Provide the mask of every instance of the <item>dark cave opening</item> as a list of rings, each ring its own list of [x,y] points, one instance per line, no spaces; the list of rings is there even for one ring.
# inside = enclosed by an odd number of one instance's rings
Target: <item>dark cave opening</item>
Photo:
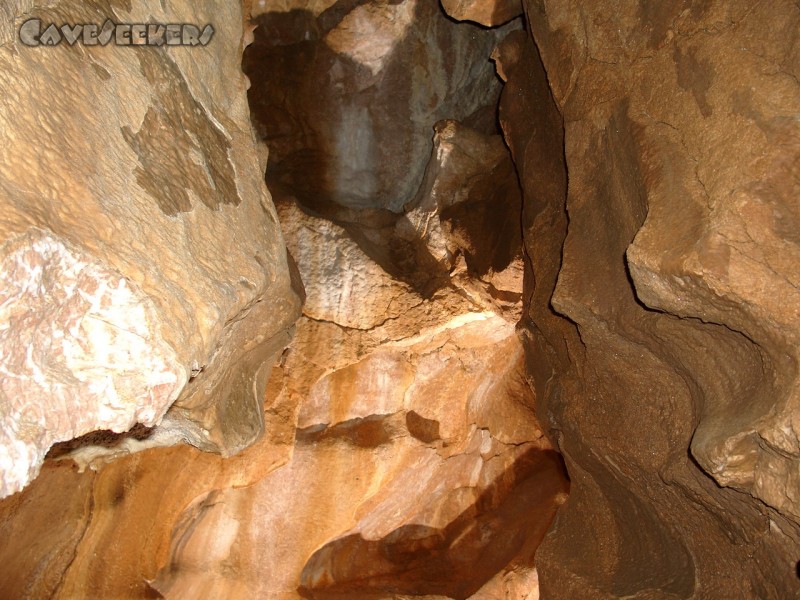
[[[470,272],[479,277],[503,270],[519,252],[521,237],[518,224],[522,204],[514,169],[501,135],[496,109],[501,86],[489,57],[499,38],[522,26],[519,18],[496,31],[451,20],[438,5],[416,4],[401,29],[382,34],[389,39],[373,42],[365,31],[371,27],[400,27],[394,14],[383,14],[367,3],[356,6],[366,12],[364,31],[345,27],[341,21],[353,14],[337,4],[317,16],[307,11],[271,12],[256,17],[255,42],[244,51],[243,67],[252,84],[248,93],[254,125],[270,151],[266,179],[276,203],[294,199],[306,211],[343,226],[369,256],[395,277],[408,282],[428,297],[448,282],[458,255],[464,255]],[[454,145],[460,164],[450,169],[435,156],[450,152]],[[434,212],[437,232],[424,231]],[[380,9],[390,12],[397,2]]]

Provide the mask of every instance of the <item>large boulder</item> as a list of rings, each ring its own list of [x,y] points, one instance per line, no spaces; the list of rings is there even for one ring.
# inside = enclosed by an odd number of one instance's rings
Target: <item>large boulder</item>
[[[69,44],[29,46],[5,32],[0,49],[0,82],[5,92],[0,105],[0,279],[0,473],[0,497],[18,490],[34,477],[50,445],[96,430],[126,431],[137,423],[157,429],[162,444],[184,439],[205,449],[231,454],[251,443],[262,432],[261,405],[270,361],[288,341],[287,331],[299,313],[299,296],[291,287],[285,247],[257,157],[240,64],[243,45],[243,15],[238,4],[211,7],[185,1],[145,7],[124,2],[88,3],[64,1],[45,8],[3,3],[17,30],[24,20],[40,18],[42,31],[49,23],[192,23],[201,27],[213,22],[214,35],[206,45],[133,47]]]

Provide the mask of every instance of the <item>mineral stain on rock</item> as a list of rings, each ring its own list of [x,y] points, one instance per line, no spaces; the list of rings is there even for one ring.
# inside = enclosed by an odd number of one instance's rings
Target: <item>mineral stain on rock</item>
[[[418,596],[436,595],[461,600],[471,597],[516,557],[522,564],[526,558],[532,563],[533,551],[545,532],[540,515],[555,511],[554,497],[563,489],[558,482],[565,477],[560,456],[555,452],[532,449],[520,455],[505,471],[501,472],[471,504],[464,506],[462,512],[447,516],[439,525],[403,524],[379,539],[365,539],[362,534],[347,535],[324,546],[313,554],[303,569],[300,591],[304,597],[320,600],[347,598],[375,598],[395,594]]]
[[[238,205],[240,200],[234,179],[233,166],[228,156],[231,145],[225,135],[209,117],[204,106],[192,96],[184,77],[164,50],[142,48],[136,50],[143,75],[152,86],[153,94],[150,105],[138,132],[125,125],[120,131],[139,159],[140,165],[136,170],[136,182],[156,201],[163,212],[170,216],[191,210],[198,201],[215,212],[222,205]]]

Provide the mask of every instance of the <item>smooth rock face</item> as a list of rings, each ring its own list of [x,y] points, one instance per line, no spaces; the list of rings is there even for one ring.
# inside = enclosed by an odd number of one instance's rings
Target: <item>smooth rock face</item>
[[[125,431],[135,424],[158,427],[160,440],[187,440],[203,448],[229,454],[251,443],[261,433],[260,406],[270,361],[288,341],[287,329],[299,313],[299,296],[291,289],[285,249],[270,198],[261,180],[240,67],[243,19],[239,6],[204,8],[188,2],[170,3],[169,10],[114,1],[90,5],[64,1],[45,9],[5,2],[2,9],[13,17],[40,18],[43,23],[144,22],[215,24],[213,42],[204,47],[135,48],[88,46],[26,47],[15,37],[4,36],[0,54],[0,81],[5,93],[0,105],[0,214],[0,369],[0,497],[18,490],[34,477],[50,445],[96,430]]]
[[[501,121],[523,184],[525,244],[529,258],[529,367],[536,383],[538,410],[564,453],[572,483],[571,497],[537,555],[543,598],[795,598],[800,538],[798,467],[798,265],[797,169],[800,99],[797,35],[800,11],[794,2],[777,2],[757,11],[748,3],[727,2],[627,4],[528,0],[524,3],[536,46],[525,34],[510,35],[495,53],[499,72],[507,82],[501,101]],[[566,151],[566,164],[557,159],[559,147]]]

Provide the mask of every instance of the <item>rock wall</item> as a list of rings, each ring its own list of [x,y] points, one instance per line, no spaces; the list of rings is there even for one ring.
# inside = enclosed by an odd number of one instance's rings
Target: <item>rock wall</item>
[[[530,32],[509,36],[495,52],[499,71],[506,81],[501,102],[501,122],[523,183],[525,244],[529,259],[528,315],[530,372],[535,376],[539,413],[565,457],[572,482],[571,496],[537,555],[543,598],[795,598],[800,544],[798,513],[797,338],[800,309],[797,192],[800,93],[797,36],[800,13],[796,3],[693,2],[629,3],[529,0],[524,3]]]
[[[249,95],[258,131],[270,148],[269,182],[274,188],[289,189],[304,204],[329,217],[348,217],[368,209],[400,213],[405,203],[411,201],[420,185],[431,148],[431,126],[443,118],[463,120],[487,108],[491,116],[500,88],[487,58],[502,35],[466,24],[453,26],[436,2],[412,0],[396,2],[340,2],[325,7],[298,1],[285,6],[268,2],[258,11],[255,43],[247,50],[244,67],[254,83]]]
[[[263,29],[246,63],[261,132],[272,146],[276,212],[260,180],[239,67],[243,19],[239,10],[176,5],[158,19],[215,22],[218,47],[107,52],[16,48],[6,29],[0,29],[0,77],[9,91],[0,112],[10,142],[1,146],[3,321],[5,474],[9,491],[30,478],[50,443],[104,425],[122,431],[137,421],[160,426],[104,445],[103,457],[186,438],[202,448],[232,453],[264,433],[250,448],[227,460],[186,446],[145,450],[81,475],[69,460],[48,461],[34,485],[0,503],[0,589],[12,597],[320,598],[539,598],[566,599],[775,599],[796,597],[800,556],[797,411],[799,90],[798,7],[788,0],[762,5],[710,0],[625,3],[523,0],[526,27],[486,31],[448,21],[429,2],[257,1],[250,7]],[[445,1],[453,17],[487,25],[503,24],[520,12],[519,3]],[[134,22],[151,14],[138,5],[100,2],[75,8],[76,22],[111,14]],[[491,51],[502,86],[499,119],[510,159],[487,108],[498,90],[485,61]],[[17,2],[2,7],[60,21],[69,5],[41,9]],[[539,546],[568,486],[550,440],[562,452],[571,477],[570,496]],[[308,292],[294,341],[280,354],[300,303],[300,279]],[[58,450],[82,464],[98,457],[96,446]],[[95,127],[107,132],[100,142],[80,134]],[[296,260],[287,259],[277,218]]]
[[[382,193],[359,198],[355,209],[328,192],[311,202],[303,186],[276,185],[277,214],[291,255],[283,273],[285,287],[305,285],[304,307],[293,339],[276,363],[254,363],[272,370],[265,390],[257,385],[258,415],[234,409],[216,412],[222,425],[264,427],[264,434],[236,456],[224,458],[188,447],[148,448],[173,414],[192,418],[184,404],[176,405],[153,434],[138,432],[103,446],[58,447],[32,486],[0,503],[0,559],[0,590],[14,598],[173,598],[370,599],[406,596],[490,600],[500,597],[537,599],[539,586],[533,555],[569,487],[562,463],[536,418],[524,347],[516,325],[522,312],[523,269],[520,183],[491,111],[500,87],[488,57],[499,34],[449,21],[433,3],[407,2],[307,3],[302,14],[263,17],[259,51],[278,34],[288,36],[295,59],[304,52],[351,69],[343,80],[322,80],[322,70],[266,73],[275,55],[254,53],[248,66],[254,106],[290,98],[303,126],[336,134],[305,148],[325,156],[339,136],[352,145],[336,157],[345,167],[371,157],[375,139],[386,142],[378,173],[366,170],[357,175],[382,183]],[[147,144],[173,108],[176,124],[197,114],[183,95],[173,102],[164,97],[165,109],[152,111],[153,130],[138,136],[134,127],[122,130],[124,142],[149,159],[134,175],[167,174],[176,166],[147,154]],[[377,122],[339,123],[337,110],[355,103],[380,117]],[[305,40],[303,31],[269,27],[311,23],[309,15],[331,25],[323,39]],[[319,181],[319,165],[300,162],[294,174],[301,183]],[[246,242],[252,225],[230,216],[231,235]],[[301,89],[275,86],[276,75],[310,78]],[[240,250],[225,238],[209,240],[208,252],[226,247],[228,261]],[[270,160],[284,161],[275,120]],[[362,33],[373,26],[386,45],[375,48]],[[278,311],[272,295],[252,309]],[[270,322],[241,325],[255,336]],[[225,358],[246,369],[249,361],[233,355]],[[416,91],[403,95],[398,75]],[[232,347],[247,350],[250,342],[232,339]],[[233,208],[205,205],[212,215]],[[168,218],[183,218],[180,204]],[[80,473],[75,463],[97,468]],[[373,90],[347,87],[371,83]],[[281,242],[275,233],[263,243]]]
[[[280,202],[279,215],[309,294],[293,340],[271,372],[264,412],[266,435],[239,455],[225,459],[184,446],[146,450],[104,466],[99,472],[77,473],[70,461],[47,461],[41,476],[27,489],[0,504],[0,535],[15,542],[0,547],[0,588],[13,597],[194,598],[359,599],[409,596],[435,598],[535,598],[538,588],[533,555],[568,488],[560,457],[554,452],[533,412],[534,398],[525,371],[525,351],[513,321],[492,305],[452,287],[427,300],[386,273],[336,224],[304,214],[294,202]],[[41,519],[48,509],[59,518]]]
[[[168,444],[184,440],[208,450],[231,454],[251,443],[262,431],[260,404],[270,362],[288,341],[288,329],[299,314],[299,297],[291,288],[285,248],[270,197],[261,179],[240,65],[243,45],[242,10],[236,4],[214,9],[187,2],[173,2],[168,9],[127,2],[63,2],[41,7],[3,3],[13,35],[3,35],[0,51],[0,82],[5,91],[0,106],[0,288],[0,497],[18,490],[35,476],[50,445],[97,430],[126,431],[137,423],[154,429],[140,436],[140,443]],[[46,25],[117,22],[214,23],[213,43],[191,47],[131,47],[76,44],[26,46],[16,35],[23,22],[34,17]]]

